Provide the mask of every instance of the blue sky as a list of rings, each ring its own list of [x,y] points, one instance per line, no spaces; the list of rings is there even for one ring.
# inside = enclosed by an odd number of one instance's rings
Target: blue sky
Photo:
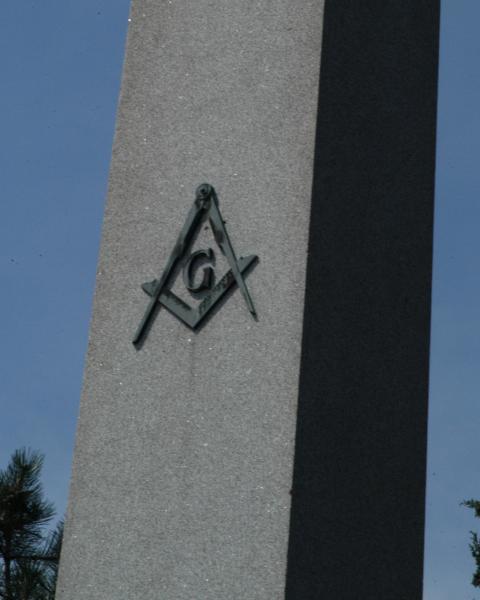
[[[468,550],[468,530],[480,529],[480,520],[474,519],[468,510],[459,506],[461,499],[480,496],[480,413],[479,390],[480,340],[480,237],[479,232],[480,210],[480,4],[477,0],[443,0],[442,13],[436,187],[434,266],[430,386],[429,449],[427,503],[425,600],[450,600],[480,598],[470,583],[473,566]]]
[[[44,484],[60,513],[64,513],[81,382],[102,218],[129,6],[129,0],[2,0],[0,48],[0,133],[1,196],[0,209],[0,330],[4,342],[0,350],[0,465],[4,465],[12,450],[23,445],[42,450],[46,455]]]
[[[93,291],[96,263],[130,0],[3,0],[0,45],[0,70],[2,77],[0,100],[0,152],[2,201],[0,205],[0,329],[4,342],[0,350],[0,466],[4,466],[12,450],[23,445],[41,449],[46,455],[44,485],[60,514],[64,513]],[[480,2],[476,0],[443,0],[437,162],[436,200],[426,545],[425,600],[480,599],[470,584],[473,565],[468,549],[468,532],[478,524],[469,512],[458,505],[463,498],[480,497],[478,366],[480,362],[479,194],[480,190]]]

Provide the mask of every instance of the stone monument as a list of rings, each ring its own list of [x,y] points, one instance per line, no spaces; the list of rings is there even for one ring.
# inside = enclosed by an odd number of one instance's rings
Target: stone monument
[[[421,599],[422,579],[429,332],[439,16],[439,1],[267,0],[133,0],[110,177],[58,587],[57,600],[294,600]]]

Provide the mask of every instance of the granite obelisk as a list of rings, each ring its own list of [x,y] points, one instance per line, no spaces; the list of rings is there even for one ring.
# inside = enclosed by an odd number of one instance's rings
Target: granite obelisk
[[[438,0],[373,1],[201,0],[133,0],[98,271],[57,600],[273,600],[387,598],[391,600],[421,599],[423,537],[439,4]]]

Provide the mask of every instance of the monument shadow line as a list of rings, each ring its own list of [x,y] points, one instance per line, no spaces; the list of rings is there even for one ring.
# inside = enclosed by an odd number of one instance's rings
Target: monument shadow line
[[[326,0],[325,9],[303,330],[286,589],[285,600],[361,599],[416,600],[422,599],[432,247],[439,22],[440,3],[436,0],[374,1]]]

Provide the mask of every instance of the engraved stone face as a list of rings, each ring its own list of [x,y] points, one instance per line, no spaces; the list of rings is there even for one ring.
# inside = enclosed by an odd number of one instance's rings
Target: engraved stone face
[[[225,223],[218,208],[218,201],[214,188],[208,184],[202,184],[197,188],[195,201],[190,211],[161,278],[143,284],[142,288],[151,298],[145,314],[134,338],[133,343],[138,346],[144,338],[152,322],[159,304],[163,306],[192,329],[196,329],[215,305],[219,303],[229,289],[236,283],[240,289],[252,316],[256,318],[255,309],[244,279],[249,269],[258,261],[258,257],[254,255],[237,259],[225,227]],[[201,228],[208,218],[215,239],[221,253],[227,259],[230,269],[215,285],[215,272],[213,266],[203,266],[203,275],[202,280],[196,281],[196,274],[200,267],[207,262],[211,264],[215,264],[215,255],[212,248],[198,250],[191,253],[191,247]],[[187,290],[195,297],[202,293],[206,293],[197,306],[193,308],[172,291],[172,287],[183,266],[183,281]]]

